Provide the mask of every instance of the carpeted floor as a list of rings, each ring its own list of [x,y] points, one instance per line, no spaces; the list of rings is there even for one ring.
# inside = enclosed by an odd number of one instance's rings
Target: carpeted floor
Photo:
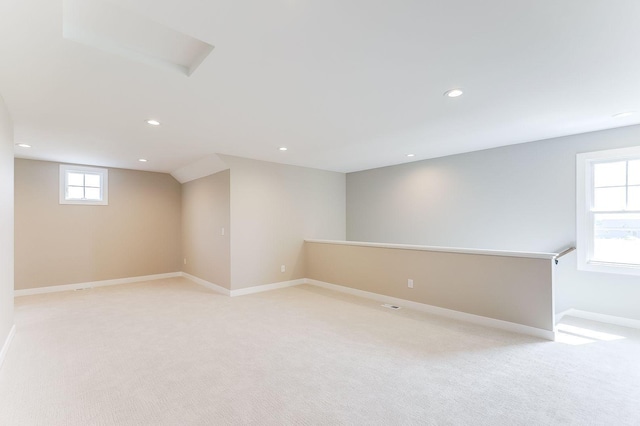
[[[16,335],[0,373],[0,425],[409,425],[413,424],[462,425],[640,425],[640,331],[570,318],[565,319],[563,342],[550,342],[406,310],[392,311],[375,302],[306,285],[236,298],[221,296],[182,278],[16,298]]]

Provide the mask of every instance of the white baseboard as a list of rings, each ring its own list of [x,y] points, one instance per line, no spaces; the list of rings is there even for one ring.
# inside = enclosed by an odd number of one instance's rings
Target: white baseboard
[[[182,276],[189,279],[194,282],[226,296],[235,297],[284,288],[299,285],[305,283],[305,279],[292,280],[256,286],[235,290],[230,290],[221,286],[184,272],[181,272]]]
[[[586,311],[575,309],[568,309],[559,315],[566,316],[571,316],[594,321],[616,325],[627,327],[631,328],[640,329],[640,320],[614,316],[603,314]]]
[[[168,273],[151,275],[134,277],[99,281],[79,283],[74,284],[40,287],[31,289],[15,290],[14,297],[65,291],[90,288],[107,286],[125,284],[169,278],[182,276],[180,272],[174,272],[172,273]]]
[[[223,295],[230,296],[230,290],[226,288],[210,282],[200,278],[184,272],[179,273],[184,277],[192,281],[197,284],[201,285]]]
[[[15,297],[88,288],[148,281],[181,276],[223,295],[234,297],[268,291],[305,284],[309,284],[385,303],[389,303],[432,314],[523,334],[529,335],[549,340],[555,340],[555,332],[505,321],[462,312],[378,294],[306,278],[262,285],[236,290],[231,290],[184,272],[170,273],[118,279],[45,287],[15,291]],[[570,309],[556,316],[556,318],[560,318],[564,315],[571,315],[593,320],[636,328],[640,328],[640,321]],[[1,355],[4,355],[5,347]]]
[[[240,296],[256,293],[267,291],[295,286],[306,283],[306,279],[302,278],[302,279],[287,281],[255,286],[242,289],[235,290],[231,290],[231,297]]]
[[[509,331],[532,336],[548,340],[555,340],[555,332],[551,331],[510,322],[442,308],[431,305],[406,300],[378,294],[324,282],[306,278],[305,283],[328,289],[381,302],[405,307],[411,309],[445,317]]]
[[[0,369],[2,366],[5,358],[16,331],[16,328],[15,323],[10,330],[10,331],[0,351]]]
[[[561,321],[563,317],[569,314],[572,310],[573,309],[566,309],[566,310],[559,312],[554,315],[555,323],[556,325]]]

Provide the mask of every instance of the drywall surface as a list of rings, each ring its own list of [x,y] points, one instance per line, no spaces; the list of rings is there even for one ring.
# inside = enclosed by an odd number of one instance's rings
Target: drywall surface
[[[553,332],[552,285],[552,260],[544,259],[441,252],[306,242],[307,270],[308,278],[402,299],[533,327]],[[408,279],[413,279],[413,288],[408,288]]]
[[[230,168],[231,196],[231,290],[298,279],[305,277],[304,238],[344,240],[345,236],[345,174],[228,156],[220,156]],[[285,272],[281,272],[281,265],[285,265]]]
[[[14,287],[14,192],[13,125],[8,111],[1,96],[0,99],[0,352],[2,349],[13,325]]]
[[[347,240],[524,251],[554,252],[576,243],[576,153],[640,145],[640,125],[516,145],[347,174]],[[617,316],[640,319],[640,277],[584,272],[574,268],[559,275],[556,290],[556,311],[573,308]]]
[[[23,289],[176,272],[181,270],[181,185],[171,176],[167,174],[118,169],[109,169],[109,204],[105,206],[77,205],[59,205],[59,164],[52,162],[15,159],[15,289]]]
[[[187,182],[182,187],[182,251],[183,261],[182,270],[190,274],[225,288],[230,289],[230,170],[225,170],[212,175]]]

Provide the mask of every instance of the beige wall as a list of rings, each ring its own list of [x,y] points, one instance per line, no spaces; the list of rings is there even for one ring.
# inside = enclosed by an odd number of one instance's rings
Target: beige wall
[[[361,290],[510,322],[549,331],[553,330],[552,273],[552,260],[544,259],[438,252],[315,243],[305,242],[308,278]],[[408,288],[407,279],[414,279],[414,289]]]
[[[14,263],[14,194],[13,129],[12,122],[2,97],[0,97],[0,349],[1,351],[13,324]]]
[[[231,290],[296,279],[305,278],[303,240],[307,238],[344,240],[345,236],[345,174],[227,156],[220,156],[231,169]],[[285,265],[287,272],[280,272],[281,265]]]
[[[187,273],[210,282],[229,289],[230,285],[230,174],[229,169],[215,174],[185,183],[182,187],[182,256],[188,262],[182,265],[182,270]]]
[[[59,164],[51,162],[15,159],[15,289],[23,289],[148,275],[180,271],[181,243],[181,185],[171,176],[167,174],[118,169],[109,169],[109,206],[59,205]]]

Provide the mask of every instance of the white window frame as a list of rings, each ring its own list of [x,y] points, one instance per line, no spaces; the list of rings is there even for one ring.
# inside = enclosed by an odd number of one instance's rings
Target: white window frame
[[[108,205],[108,169],[85,166],[62,164],[61,163],[59,171],[59,203],[62,204],[87,205]],[[67,199],[67,189],[68,185],[67,178],[69,172],[99,174],[101,183],[100,187],[101,193],[101,200],[89,200]]]
[[[611,263],[592,260],[593,256],[594,230],[594,218],[595,214],[592,210],[593,202],[593,164],[605,161],[619,161],[640,159],[640,146],[636,147],[608,150],[577,154],[576,175],[576,185],[577,241],[577,270],[640,276],[640,265],[634,265],[618,263]]]

